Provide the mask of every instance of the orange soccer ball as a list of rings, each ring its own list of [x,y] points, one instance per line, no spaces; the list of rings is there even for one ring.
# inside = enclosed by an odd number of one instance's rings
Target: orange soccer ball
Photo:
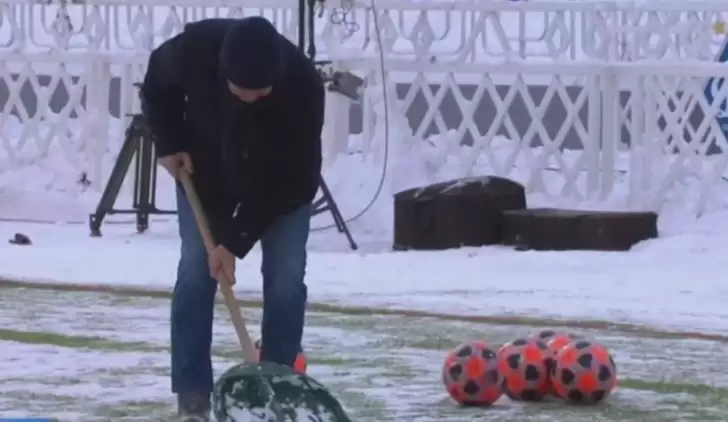
[[[577,340],[562,348],[555,357],[551,375],[552,385],[559,397],[573,403],[586,404],[594,404],[606,399],[616,386],[617,377],[616,366],[608,350],[603,346],[597,343],[585,340]]]
[[[559,333],[551,338],[547,343],[547,346],[553,357],[555,357],[561,349],[577,339],[576,335],[570,334]]]
[[[307,360],[304,352],[301,347],[297,356],[293,366],[294,371],[299,372],[297,373],[305,374],[307,369]],[[260,356],[261,344],[261,339],[257,339],[254,344],[255,348],[258,353],[258,357]]]
[[[504,377],[504,393],[513,400],[526,401],[538,401],[544,398],[549,392],[549,377],[548,362],[549,356],[547,346],[541,341],[534,338],[520,338],[502,346],[498,353],[499,367]]]
[[[576,338],[574,335],[554,330],[547,329],[539,332],[532,337],[542,341],[547,347],[547,358],[546,360],[548,373],[551,374],[555,357],[560,349],[572,342]],[[549,374],[548,386],[548,392],[554,396],[558,396],[551,383]]]
[[[547,343],[553,338],[561,334],[563,334],[556,330],[548,329],[544,329],[532,335],[532,338],[534,338],[541,341],[545,344]]]
[[[501,397],[503,378],[498,368],[497,352],[486,343],[481,341],[470,341],[458,346],[447,355],[443,367],[442,378],[445,387],[450,396],[459,404],[471,406],[487,406],[492,404]]]

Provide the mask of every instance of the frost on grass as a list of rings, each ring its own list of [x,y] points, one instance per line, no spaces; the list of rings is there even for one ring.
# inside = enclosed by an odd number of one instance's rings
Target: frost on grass
[[[306,375],[295,373],[289,368],[276,364],[264,363],[260,365],[243,364],[235,366],[222,375],[216,384],[213,397],[215,414],[218,421],[233,422],[252,421],[274,422],[349,422],[350,420],[339,403],[324,386]]]

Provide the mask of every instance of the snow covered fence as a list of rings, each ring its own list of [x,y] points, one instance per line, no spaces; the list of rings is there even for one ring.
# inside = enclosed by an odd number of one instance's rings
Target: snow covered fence
[[[400,155],[434,134],[447,137],[446,149],[456,149],[465,142],[472,148],[461,152],[461,173],[466,176],[484,159],[495,174],[508,176],[518,158],[529,158],[528,190],[536,193],[546,190],[542,174],[554,169],[564,176],[560,191],[547,193],[572,197],[578,202],[608,197],[627,169],[629,207],[658,209],[685,178],[695,179],[696,200],[701,210],[710,199],[726,167],[725,140],[715,119],[726,96],[724,88],[715,87],[716,101],[708,104],[704,95],[706,81],[728,76],[725,67],[712,63],[721,40],[715,34],[725,15],[724,1],[689,2],[543,1],[522,2],[476,1],[424,2],[385,0],[351,2],[326,2],[317,33],[320,57],[334,60],[336,65],[367,76],[370,85],[361,104],[327,117],[331,122],[351,118],[350,132],[362,132],[364,141],[358,147],[372,153],[382,149],[382,79],[386,80],[396,126],[390,143]],[[103,180],[104,168],[117,149],[126,114],[137,110],[136,94],[130,84],[140,80],[149,50],[182,29],[184,23],[208,17],[263,14],[271,18],[282,32],[295,40],[297,31],[296,1],[250,0],[176,1],[172,7],[167,0],[87,0],[82,2],[3,0],[0,57],[0,101],[4,105],[0,130],[0,171],[28,165],[58,149],[75,168],[88,168],[92,180]],[[505,156],[495,153],[495,137],[509,138],[511,150]],[[564,160],[564,148],[580,150],[576,160]],[[617,151],[628,151],[628,163],[618,163]],[[381,78],[379,54],[383,54],[387,78]]]

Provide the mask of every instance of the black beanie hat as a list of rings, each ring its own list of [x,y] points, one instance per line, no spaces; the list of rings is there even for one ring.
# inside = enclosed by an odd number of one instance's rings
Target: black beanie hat
[[[271,22],[262,17],[256,16],[244,18],[230,28],[224,40],[221,55],[222,70],[227,80],[239,87],[249,89],[262,89],[273,85],[282,67],[281,48],[281,36]]]

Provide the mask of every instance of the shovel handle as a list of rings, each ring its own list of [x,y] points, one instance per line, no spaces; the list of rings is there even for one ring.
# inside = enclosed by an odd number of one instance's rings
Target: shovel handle
[[[246,328],[245,320],[243,316],[233,290],[231,280],[227,280],[226,275],[220,275],[217,280],[225,304],[230,314],[233,325],[246,362],[258,363],[258,355],[251,338]],[[212,236],[206,216],[195,188],[189,175],[186,171],[182,170],[179,175],[179,179],[185,192],[187,200],[191,207],[200,233],[202,237],[208,256],[212,253],[216,246]]]

